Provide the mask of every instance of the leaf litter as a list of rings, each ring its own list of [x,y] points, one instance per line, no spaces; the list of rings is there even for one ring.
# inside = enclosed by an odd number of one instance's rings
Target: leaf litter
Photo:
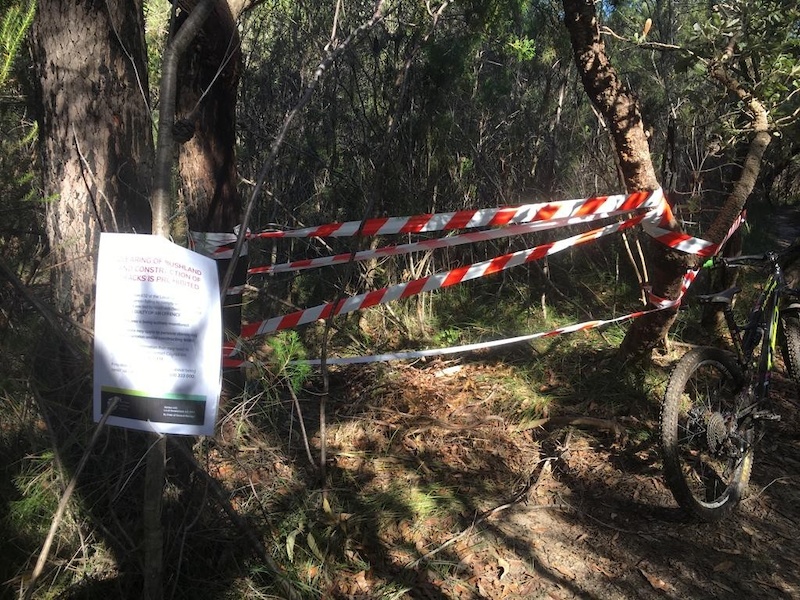
[[[800,458],[797,441],[794,385],[779,376],[775,387],[787,416],[770,433],[770,460],[756,461],[750,492],[735,515],[720,525],[700,524],[685,518],[662,481],[656,435],[659,398],[650,398],[645,414],[615,414],[599,399],[584,403],[581,416],[595,419],[572,426],[553,419],[553,427],[522,427],[527,416],[515,410],[514,387],[505,385],[514,370],[506,364],[488,361],[454,365],[433,364],[347,368],[333,373],[327,438],[332,501],[325,512],[347,515],[329,526],[328,535],[348,538],[348,551],[334,557],[334,541],[307,533],[314,542],[310,555],[327,564],[326,577],[315,569],[315,584],[325,598],[633,598],[742,597],[755,598],[798,597],[800,536],[785,535],[800,524],[799,481],[787,467]],[[591,426],[610,420],[626,431],[623,437],[610,428]],[[216,466],[218,477],[242,472]],[[566,407],[549,406],[545,411],[566,412]],[[276,475],[276,465],[259,479]],[[298,479],[297,468],[285,478]]]

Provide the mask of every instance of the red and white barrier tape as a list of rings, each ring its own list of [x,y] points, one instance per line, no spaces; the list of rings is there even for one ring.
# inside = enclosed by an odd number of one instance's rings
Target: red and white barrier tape
[[[519,235],[622,215],[643,208],[651,208],[648,218],[642,222],[645,232],[671,248],[705,257],[714,255],[741,223],[741,216],[734,224],[722,244],[716,244],[679,232],[672,231],[661,226],[669,222],[671,218],[671,210],[662,195],[655,195],[636,208],[597,212],[587,215],[541,221],[526,222],[478,232],[470,232],[458,235],[433,239],[353,253],[345,253],[312,259],[305,259],[272,265],[254,267],[248,270],[249,275],[268,274],[296,271],[333,265],[399,255],[420,251],[427,251],[466,244],[499,239]],[[653,204],[653,200],[657,200],[658,204]]]
[[[693,283],[699,271],[698,269],[688,269],[684,275],[678,295],[675,299],[668,299],[659,297],[651,293],[648,294],[648,301],[656,308],[652,309],[656,311],[667,309],[678,306],[682,302],[683,298],[691,284]]]
[[[298,326],[331,316],[345,314],[366,308],[461,283],[495,273],[551,255],[564,250],[634,226],[641,222],[648,215],[640,215],[628,220],[612,224],[564,239],[535,247],[499,256],[489,260],[464,266],[459,268],[343,299],[337,303],[328,303],[267,320],[243,325],[242,330],[242,338],[248,338]]]
[[[741,217],[734,223],[722,243],[716,244],[663,228],[670,220],[670,209],[659,189],[649,193],[640,193],[627,196],[611,196],[525,206],[513,209],[491,209],[401,218],[368,220],[361,232],[364,236],[390,233],[410,233],[505,224],[504,228],[389,247],[356,253],[356,260],[457,245],[600,219],[644,208],[650,209],[647,213],[559,241],[512,253],[442,273],[348,298],[308,309],[243,326],[242,339],[294,327],[339,314],[344,314],[481,277],[532,261],[642,223],[645,231],[669,247],[706,256],[716,253],[743,221]],[[686,273],[677,299],[663,299],[650,295],[650,301],[656,307],[605,321],[590,321],[551,331],[495,341],[443,349],[385,355],[328,360],[328,364],[342,364],[429,356],[469,351],[598,327],[631,319],[678,305],[698,271],[691,270]],[[348,222],[285,232],[265,232],[251,237],[312,237],[354,235],[361,222]],[[350,253],[261,268],[260,273],[296,270],[345,262],[354,258]],[[225,343],[223,354],[225,366],[237,366],[245,362],[236,356],[239,350],[234,342]],[[309,364],[320,364],[316,358]]]
[[[663,191],[659,188],[651,192],[639,192],[628,195],[599,196],[581,199],[485,209],[472,209],[446,213],[426,214],[404,217],[389,217],[329,224],[293,230],[276,230],[250,234],[254,238],[350,237],[355,235],[370,236],[393,234],[412,234],[482,227],[495,227],[539,221],[566,220],[567,226],[572,218],[580,219],[575,223],[584,222],[583,217],[594,215],[611,216],[616,213],[626,213],[638,209],[652,209],[658,207],[663,199]]]
[[[665,203],[664,208],[659,219],[648,220],[642,223],[645,232],[668,247],[705,258],[715,255],[745,220],[745,212],[741,213],[734,221],[722,241],[717,244],[676,231],[669,229],[665,226],[672,220],[672,214],[669,205]]]
[[[656,308],[638,311],[607,320],[593,320],[562,327],[545,332],[541,332],[508,338],[443,348],[352,357],[326,358],[326,364],[331,365],[363,364],[396,360],[408,360],[478,351],[549,337],[580,331],[586,331],[604,326],[623,322],[679,305],[684,294],[696,276],[698,270],[689,270],[682,281],[680,296],[674,300],[663,300],[659,299]],[[230,342],[225,349],[225,365],[231,367],[238,367],[248,362],[256,364],[252,359],[245,360],[236,356],[234,345]],[[298,364],[321,365],[321,359],[309,359],[305,360],[290,361],[290,364]]]
[[[669,209],[660,188],[648,194],[641,193],[624,196],[600,196],[588,199],[525,205],[514,208],[514,215],[510,224],[499,228],[416,242],[351,253],[340,254],[252,268],[247,272],[251,275],[280,273],[366,260],[474,243],[584,223],[624,215],[637,210],[646,209],[659,213]],[[418,215],[414,217],[398,217],[388,220],[392,226],[380,227],[381,233],[397,233],[396,229],[404,224],[413,223],[415,228],[422,228],[425,232],[432,231],[444,224],[443,229],[452,229],[449,224],[478,222],[478,226],[469,224],[463,228],[482,226],[488,219],[490,223],[497,216],[494,212],[513,209],[486,209],[477,211],[465,211],[435,215]],[[332,230],[337,224],[292,231],[307,237],[319,232]],[[351,236],[358,221],[349,221],[335,231]],[[478,214],[478,218],[468,220],[466,216]],[[386,219],[378,219],[380,223],[388,224]]]
[[[346,253],[312,259],[305,259],[273,265],[268,265],[250,268],[247,274],[273,274],[283,272],[298,271],[307,269],[346,263],[350,261],[362,261],[374,258],[382,258],[422,251],[427,251],[466,244],[499,239],[570,225],[580,222],[589,222],[605,217],[592,215],[579,218],[572,218],[569,223],[559,220],[555,222],[539,222],[510,225],[500,228],[477,232],[472,232],[393,246],[387,246],[373,250],[358,251],[354,254]],[[616,216],[623,212],[614,212]]]

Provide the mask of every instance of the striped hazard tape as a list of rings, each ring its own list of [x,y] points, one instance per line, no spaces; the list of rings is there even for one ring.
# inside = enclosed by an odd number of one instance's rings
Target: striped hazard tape
[[[358,262],[375,258],[382,258],[401,255],[421,251],[429,251],[437,249],[453,247],[460,245],[506,238],[563,226],[563,222],[538,222],[511,225],[500,228],[477,232],[472,232],[393,246],[387,246],[373,250],[366,250],[353,253],[345,253],[312,259],[305,259],[272,265],[253,267],[248,270],[248,274],[252,275],[263,274],[274,274],[283,272],[298,271],[307,269],[346,263],[350,261]],[[596,215],[580,218],[580,222],[587,222],[597,220]],[[574,217],[569,224],[575,224],[579,220]]]
[[[648,215],[640,215],[631,219],[609,225],[567,238],[532,248],[502,255],[492,259],[464,266],[448,271],[343,299],[336,303],[328,303],[282,316],[242,326],[241,338],[248,338],[298,326],[336,315],[341,315],[400,299],[454,285],[503,271],[597,239],[615,232],[628,229],[640,223]]]
[[[557,217],[547,221],[535,220],[488,230],[426,240],[404,244],[310,259],[304,259],[283,263],[253,267],[248,270],[248,275],[272,274],[297,271],[321,267],[400,255],[421,251],[427,251],[466,244],[500,239],[550,229],[624,215],[638,209],[648,208],[652,211],[647,219],[642,222],[645,232],[667,246],[688,253],[706,257],[714,255],[737,227],[741,224],[742,216],[734,224],[731,231],[722,243],[716,244],[683,233],[670,230],[663,226],[671,221],[671,209],[658,190],[636,207],[634,202],[620,200],[628,197],[605,197],[606,204],[601,211],[567,217]],[[523,214],[542,214],[540,211],[527,211]],[[567,201],[578,205],[582,201]],[[319,228],[311,228],[304,231],[314,231]]]
[[[293,230],[273,230],[249,234],[253,238],[296,238],[370,236],[394,234],[413,234],[483,227],[497,227],[539,221],[561,221],[563,225],[571,225],[570,219],[576,218],[575,223],[584,222],[584,218],[590,216],[601,218],[630,212],[637,209],[651,209],[659,207],[663,200],[663,191],[659,188],[650,192],[639,192],[628,195],[599,196],[590,198],[486,209],[465,210],[446,213],[426,214],[404,217],[389,217],[329,224]]]
[[[651,297],[651,301],[655,304],[656,308],[633,312],[607,320],[594,320],[573,324],[548,331],[501,339],[443,348],[351,357],[335,357],[326,359],[326,364],[332,365],[362,364],[400,360],[412,360],[431,357],[466,353],[489,349],[581,331],[586,331],[623,322],[679,305],[684,294],[697,275],[698,270],[689,270],[683,278],[679,299],[667,300]],[[229,342],[224,349],[224,366],[237,367],[247,362],[261,364],[252,359],[245,360],[237,356],[237,352],[234,342]],[[292,360],[289,364],[299,364],[320,365],[323,359]]]
[[[356,234],[379,235],[390,233],[421,233],[474,227],[499,226],[498,228],[365,251],[297,261],[251,269],[250,274],[292,271],[423,250],[429,250],[494,239],[578,223],[584,223],[644,210],[643,214],[558,241],[515,252],[434,275],[368,292],[274,318],[243,325],[240,340],[299,326],[336,315],[345,314],[482,277],[524,264],[641,224],[647,233],[672,248],[705,256],[715,254],[741,223],[741,218],[733,225],[722,243],[715,244],[667,229],[667,224],[672,220],[670,208],[661,189],[650,192],[611,196],[492,209],[462,211],[441,214],[367,220],[348,222],[294,230],[260,232],[249,237],[339,237]],[[696,271],[689,270],[684,278],[679,295],[674,299],[663,299],[650,295],[652,308],[604,321],[590,321],[547,332],[465,346],[407,353],[328,360],[329,365],[420,357],[469,351],[598,327],[639,317],[646,314],[677,306],[696,275]],[[239,342],[227,342],[223,350],[225,366],[237,366],[245,362],[239,356]]]
[[[650,193],[594,197],[586,199],[525,205],[509,208],[462,211],[437,215],[422,215],[365,221],[365,231],[378,230],[379,234],[394,233],[422,233],[455,229],[508,223],[501,227],[479,232],[473,232],[405,244],[311,259],[306,259],[273,265],[253,267],[247,272],[251,275],[296,271],[345,263],[399,255],[497,239],[620,216],[642,209],[661,211],[668,208],[660,188]],[[272,237],[281,233],[288,237],[320,237],[334,233],[339,236],[352,235],[358,231],[358,221],[283,232],[263,232],[252,237]]]
[[[680,251],[706,258],[717,254],[722,247],[745,220],[745,212],[741,213],[736,219],[721,242],[717,244],[691,236],[682,232],[670,230],[664,227],[671,215],[671,211],[668,204],[658,221],[643,221],[643,228],[646,233],[665,245]],[[670,211],[668,215],[666,211]]]

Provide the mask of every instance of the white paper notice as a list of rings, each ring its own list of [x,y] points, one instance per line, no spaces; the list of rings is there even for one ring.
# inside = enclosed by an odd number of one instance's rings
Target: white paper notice
[[[97,278],[94,357],[94,420],[99,421],[113,397],[119,398],[119,403],[107,422],[112,425],[170,434],[213,435],[221,383],[221,350],[222,336],[219,285],[215,261],[174,244],[159,236],[102,233],[100,243]]]

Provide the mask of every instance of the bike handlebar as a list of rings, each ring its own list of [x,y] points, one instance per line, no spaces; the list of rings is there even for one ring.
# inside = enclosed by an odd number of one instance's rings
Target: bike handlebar
[[[720,266],[733,267],[772,264],[777,263],[783,256],[796,249],[796,246],[780,252],[769,251],[759,254],[747,255],[743,255],[732,257],[726,257],[716,256],[712,257],[702,264],[702,268],[706,269]]]
[[[706,269],[722,266],[729,267],[735,267],[757,265],[767,264],[775,257],[774,253],[770,252],[756,255],[744,255],[733,257],[722,257],[716,256],[709,259],[701,266]]]

